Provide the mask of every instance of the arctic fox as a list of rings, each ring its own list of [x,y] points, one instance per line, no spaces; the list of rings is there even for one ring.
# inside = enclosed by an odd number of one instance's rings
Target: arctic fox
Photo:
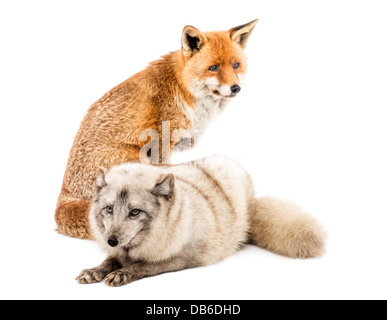
[[[214,156],[200,161],[174,166],[156,166],[148,164],[130,163],[99,171],[97,179],[97,192],[91,207],[90,223],[95,239],[108,254],[108,258],[98,267],[84,271],[76,278],[80,284],[95,283],[103,281],[110,286],[122,286],[145,277],[191,268],[213,264],[235,253],[245,244],[249,242],[279,254],[294,258],[308,258],[320,256],[324,250],[324,231],[318,222],[291,203],[271,198],[256,199],[251,179],[244,169],[230,159],[218,156]]]

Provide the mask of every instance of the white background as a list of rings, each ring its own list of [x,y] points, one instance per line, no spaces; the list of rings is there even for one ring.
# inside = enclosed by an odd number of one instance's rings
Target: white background
[[[387,239],[387,154],[386,150],[387,128],[387,6],[385,1],[241,1],[95,1],[2,1],[0,5],[0,88],[1,172],[0,176],[1,216],[0,220],[1,272],[0,299],[316,299],[386,299]],[[230,155],[243,164],[253,177],[258,195],[278,196],[298,203],[322,222],[328,232],[327,253],[322,258],[308,261],[289,260],[252,246],[214,266],[168,274],[142,280],[121,288],[110,288],[102,284],[81,286],[74,279],[82,269],[98,265],[106,257],[94,243],[65,237],[55,233],[54,212],[70,148],[81,121],[89,106],[109,90],[163,54],[180,48],[180,35],[184,25],[193,25],[204,31],[228,29],[255,19],[260,19],[248,45],[249,71],[245,86],[223,115],[212,124],[195,150],[175,155],[173,162],[188,161],[216,153]]]

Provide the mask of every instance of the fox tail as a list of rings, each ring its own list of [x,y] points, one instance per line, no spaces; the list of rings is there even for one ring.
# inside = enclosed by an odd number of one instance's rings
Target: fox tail
[[[255,207],[250,218],[250,241],[254,244],[278,254],[292,258],[299,258],[304,259],[317,257],[323,254],[325,250],[325,240],[326,236],[323,228],[314,218],[307,214],[293,203],[273,198],[261,198],[256,200]]]

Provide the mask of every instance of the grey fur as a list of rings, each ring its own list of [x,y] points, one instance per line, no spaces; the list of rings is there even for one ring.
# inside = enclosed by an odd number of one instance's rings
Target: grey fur
[[[106,173],[101,170],[98,176],[97,194],[93,202],[90,214],[90,221],[96,240],[109,255],[108,259],[99,267],[83,271],[77,279],[82,284],[104,281],[108,286],[121,286],[148,276],[216,263],[233,254],[251,238],[257,244],[270,248],[276,252],[297,257],[306,252],[305,248],[313,247],[319,238],[318,228],[311,228],[307,239],[302,237],[288,221],[294,221],[298,227],[311,221],[309,215],[306,220],[298,209],[274,200],[264,199],[265,208],[257,212],[259,201],[255,199],[253,187],[250,177],[238,164],[226,158],[217,156],[192,163],[174,166],[155,166],[148,164],[130,163],[114,167]],[[281,211],[281,206],[292,212],[293,216],[285,216],[281,221],[281,215],[275,214],[271,219],[271,210]],[[283,237],[279,238],[277,230],[287,235],[291,231],[295,236],[290,237],[289,243],[284,244]],[[274,236],[264,237],[271,227]],[[112,247],[111,239],[116,239],[118,244]],[[314,251],[316,256],[321,246]],[[296,239],[296,243],[292,245],[292,239]],[[309,230],[307,224],[304,229]]]

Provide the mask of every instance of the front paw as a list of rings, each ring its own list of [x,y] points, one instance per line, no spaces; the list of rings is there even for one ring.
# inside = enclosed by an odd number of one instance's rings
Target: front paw
[[[83,270],[79,276],[75,279],[81,284],[90,284],[102,282],[105,277],[106,277],[107,273],[101,270],[95,269],[91,269],[87,270]]]
[[[127,271],[119,270],[114,272],[113,272],[108,275],[105,280],[105,284],[112,287],[117,287],[121,286],[126,285],[132,282],[133,280],[132,275]]]

